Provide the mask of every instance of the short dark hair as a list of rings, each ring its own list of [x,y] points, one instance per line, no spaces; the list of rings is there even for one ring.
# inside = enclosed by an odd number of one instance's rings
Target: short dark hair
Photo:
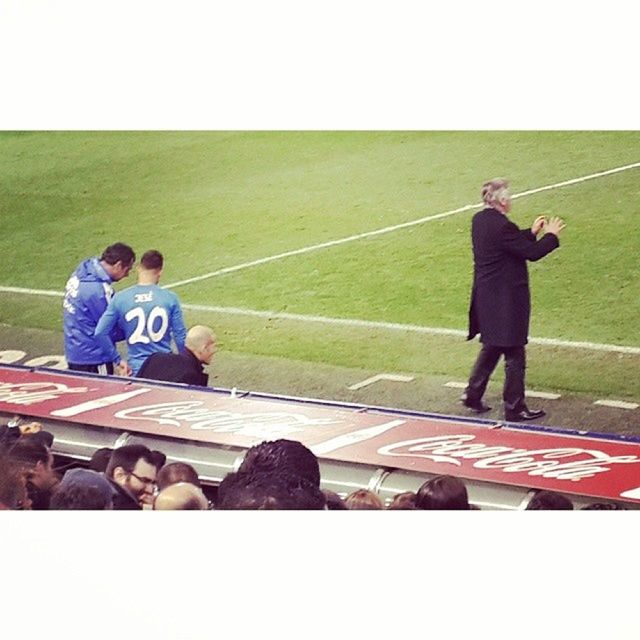
[[[594,502],[583,507],[579,510],[627,510],[624,506],[616,503]]]
[[[40,438],[33,438],[27,435],[19,437],[10,447],[8,450],[9,455],[16,460],[25,463],[35,466],[39,461],[46,465],[49,461],[50,451],[49,449]]]
[[[143,254],[140,263],[143,268],[149,270],[155,270],[163,268],[163,255],[159,251],[155,250],[149,250]]]
[[[541,490],[536,493],[527,505],[525,510],[573,510],[573,504],[568,498],[556,492],[545,490]]]
[[[197,472],[191,465],[180,462],[173,462],[162,467],[158,473],[156,483],[159,491],[178,482],[186,482],[194,485],[200,488],[200,484]]]
[[[238,471],[243,473],[256,472],[277,472],[284,471],[298,475],[306,479],[319,488],[320,484],[320,472],[318,460],[314,453],[300,442],[284,439],[272,441],[265,441],[250,448],[244,458]]]
[[[145,446],[140,444],[127,445],[114,449],[109,460],[105,473],[107,477],[113,479],[113,472],[117,467],[121,467],[127,472],[132,472],[138,461],[143,458],[147,463],[155,466],[154,454]]]
[[[245,473],[229,473],[223,480],[219,487],[216,508],[222,510],[324,510],[326,503],[325,497],[318,487],[308,480],[298,475],[285,472],[267,472]]]
[[[449,475],[441,475],[433,478],[424,483],[419,489],[416,495],[416,508],[424,510],[469,510],[470,506],[468,500],[468,495],[466,487],[460,479]]]
[[[167,458],[165,454],[157,450],[152,450],[151,453],[152,459],[152,463],[156,468],[157,473],[165,464]]]
[[[98,472],[104,472],[106,469],[112,453],[113,449],[107,447],[103,447],[95,451],[92,456],[87,467],[91,470]]]
[[[114,265],[120,261],[124,265],[132,265],[135,261],[135,253],[129,245],[118,242],[107,247],[102,253],[101,260],[110,265]]]
[[[332,491],[328,490],[322,490],[326,500],[326,505],[328,510],[347,510],[344,500],[336,493]]]

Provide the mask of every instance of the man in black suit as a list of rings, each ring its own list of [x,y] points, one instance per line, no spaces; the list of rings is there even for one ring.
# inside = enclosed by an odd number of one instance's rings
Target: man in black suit
[[[207,327],[198,325],[193,327],[188,331],[185,342],[185,349],[181,354],[169,353],[156,353],[146,358],[136,377],[180,383],[196,386],[208,386],[208,376],[203,369],[203,365],[210,363],[216,349],[216,339],[212,330]]]
[[[462,398],[463,405],[479,413],[491,410],[482,400],[488,382],[501,356],[505,357],[505,380],[503,394],[505,418],[509,421],[533,420],[546,415],[542,410],[530,410],[525,403],[525,346],[528,340],[530,309],[530,294],[526,260],[537,261],[559,246],[558,234],[566,226],[560,218],[547,219],[543,216],[537,217],[530,229],[520,229],[506,217],[512,208],[507,180],[496,179],[483,184],[482,195],[486,208],[475,214],[472,223],[472,237],[474,261],[474,276],[469,315],[469,340],[479,333],[482,347],[471,373],[466,391]],[[535,239],[544,228],[545,234],[540,240]]]

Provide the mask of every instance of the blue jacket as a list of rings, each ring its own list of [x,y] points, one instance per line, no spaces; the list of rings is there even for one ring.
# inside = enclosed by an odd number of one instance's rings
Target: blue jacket
[[[98,257],[85,259],[77,268],[67,282],[63,306],[63,319],[65,355],[67,361],[76,364],[99,364],[111,362],[118,363],[121,359],[114,345],[115,340],[121,340],[123,336],[114,331],[107,345],[94,337],[95,328],[113,294],[112,279],[102,266]]]
[[[157,285],[145,285],[137,284],[117,293],[111,300],[95,331],[96,339],[102,341],[106,350],[109,346],[114,328],[120,328],[126,340],[128,352],[127,361],[134,376],[148,357],[157,352],[171,353],[171,341],[173,337],[178,352],[184,351],[186,332],[179,300],[176,294]]]

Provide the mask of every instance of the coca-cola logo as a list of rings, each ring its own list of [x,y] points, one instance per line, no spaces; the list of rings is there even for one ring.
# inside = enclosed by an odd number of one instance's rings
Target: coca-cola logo
[[[200,401],[186,401],[155,404],[121,410],[114,414],[116,418],[130,421],[135,420],[151,421],[163,425],[179,427],[186,423],[193,430],[209,430],[219,433],[231,433],[253,437],[268,438],[277,438],[303,431],[306,427],[335,424],[338,422],[330,418],[311,418],[303,414],[287,412],[259,413],[241,413],[219,410],[210,410]]]
[[[505,473],[525,473],[530,476],[576,481],[609,471],[614,464],[632,464],[640,462],[640,457],[633,455],[612,456],[596,449],[587,449],[576,447],[565,447],[527,450],[503,446],[493,446],[480,443],[471,443],[476,440],[476,435],[460,435],[439,436],[396,442],[378,449],[379,454],[387,456],[405,456],[426,458],[438,463],[462,466],[461,460],[476,460],[472,466],[477,469],[498,469]]]
[[[9,404],[22,405],[33,405],[48,400],[55,399],[68,394],[86,393],[89,389],[85,387],[68,387],[66,384],[45,382],[23,383],[10,383],[0,382],[0,402],[5,402]]]

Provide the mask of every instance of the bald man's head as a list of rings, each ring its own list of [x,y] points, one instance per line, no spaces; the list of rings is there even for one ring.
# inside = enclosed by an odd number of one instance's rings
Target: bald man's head
[[[208,501],[201,489],[189,483],[181,482],[169,486],[161,491],[155,499],[154,506],[154,510],[204,510],[208,509]]]
[[[215,352],[216,346],[216,337],[212,329],[207,326],[197,325],[188,330],[185,342],[186,347],[204,364],[210,364],[212,358]]]

